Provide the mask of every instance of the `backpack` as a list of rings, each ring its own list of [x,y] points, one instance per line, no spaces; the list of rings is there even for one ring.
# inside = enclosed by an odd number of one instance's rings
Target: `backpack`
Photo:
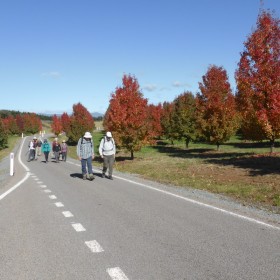
[[[81,142],[81,146],[84,142],[84,137],[80,138],[82,139]],[[92,139],[90,140],[91,144],[91,149],[93,145]]]
[[[106,140],[106,136],[104,136],[103,141],[103,152],[104,150],[104,145]],[[113,138],[111,137],[110,141],[111,141],[114,147],[115,143],[115,142]],[[113,149],[112,148],[112,150],[113,150]]]

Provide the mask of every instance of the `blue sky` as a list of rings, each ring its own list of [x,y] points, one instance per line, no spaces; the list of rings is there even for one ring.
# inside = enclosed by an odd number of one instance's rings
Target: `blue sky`
[[[73,104],[80,102],[91,112],[104,113],[108,107],[111,94],[122,84],[122,75],[127,74],[135,75],[139,83],[143,94],[151,105],[166,101],[173,101],[176,96],[186,91],[191,91],[195,94],[198,90],[198,85],[210,64],[224,67],[227,71],[232,88],[235,90],[234,73],[247,37],[255,26],[260,7],[260,0],[106,0],[1,0],[0,5],[0,109],[18,110],[39,113],[71,113]],[[280,17],[280,0],[263,0],[263,9],[275,10],[275,16]]]

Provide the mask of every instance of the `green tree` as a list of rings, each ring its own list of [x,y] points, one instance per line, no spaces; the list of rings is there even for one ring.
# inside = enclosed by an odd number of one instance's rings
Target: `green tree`
[[[172,128],[174,137],[179,140],[184,139],[186,147],[188,149],[190,141],[194,140],[195,136],[195,98],[191,92],[185,92],[180,95],[173,101],[174,107],[172,114],[172,121],[173,125]]]
[[[8,142],[8,136],[3,123],[2,119],[0,117],[0,150],[5,148]]]

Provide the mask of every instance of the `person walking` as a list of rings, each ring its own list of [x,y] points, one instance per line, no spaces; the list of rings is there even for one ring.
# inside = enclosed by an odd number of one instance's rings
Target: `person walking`
[[[40,136],[37,140],[37,144],[36,151],[37,156],[41,156],[41,152],[42,140]]]
[[[102,178],[104,178],[107,170],[108,168],[108,178],[112,180],[113,180],[112,174],[113,172],[113,166],[114,164],[116,151],[115,142],[112,136],[112,133],[108,131],[107,133],[106,131],[106,136],[102,138],[99,147],[99,153],[102,159],[103,159],[103,163]]]
[[[84,136],[79,139],[77,146],[77,154],[78,158],[81,162],[81,165],[83,180],[90,179],[88,180],[92,180],[95,178],[93,174],[92,167],[92,161],[94,158],[94,147],[92,139],[92,136],[90,132],[85,132]]]
[[[35,151],[36,147],[36,137],[34,136],[32,140],[32,142],[31,140],[29,144],[28,148],[29,146],[29,151],[28,162],[32,161],[30,160],[35,160],[36,158],[35,159],[36,149]]]
[[[66,161],[68,148],[68,145],[67,145],[65,140],[63,140],[61,146],[62,161]]]
[[[59,162],[59,158],[61,149],[61,146],[59,142],[57,141],[59,140],[55,140],[53,143],[53,146],[52,147],[55,158],[55,162],[57,163]]]
[[[51,148],[50,144],[47,139],[44,139],[44,141],[41,148],[42,153],[44,153],[45,159],[45,163],[49,162],[48,161],[49,154],[51,150]]]

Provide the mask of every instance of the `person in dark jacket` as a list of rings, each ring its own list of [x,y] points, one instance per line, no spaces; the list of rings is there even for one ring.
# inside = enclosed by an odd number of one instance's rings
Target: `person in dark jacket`
[[[57,141],[59,140],[55,140],[53,143],[53,147],[52,147],[55,158],[55,162],[57,163],[59,162],[59,158],[61,149],[61,146],[59,142]]]

